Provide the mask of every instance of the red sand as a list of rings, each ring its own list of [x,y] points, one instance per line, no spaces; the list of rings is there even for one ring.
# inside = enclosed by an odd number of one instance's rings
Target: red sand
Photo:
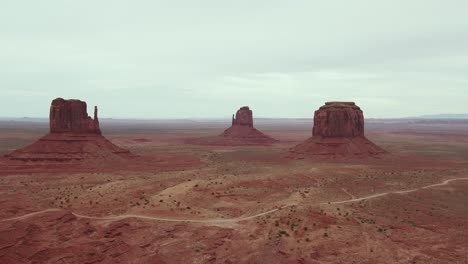
[[[64,166],[62,172],[49,167],[23,173],[13,170],[6,172],[0,164],[0,263],[273,263],[462,263],[468,256],[466,232],[468,225],[468,180],[453,180],[468,178],[468,126],[458,128],[456,137],[439,133],[447,126],[437,127],[434,134],[426,124],[421,127],[428,134],[394,133],[398,125],[392,124],[390,131],[368,131],[374,141],[394,154],[385,159],[341,160],[291,160],[280,162],[293,144],[310,134],[309,128],[294,132],[288,126],[280,125],[269,130],[274,137],[292,141],[261,147],[229,147],[186,145],[180,144],[184,139],[203,135],[198,126],[180,129],[156,127],[141,134],[141,126],[112,131],[112,142],[140,156],[109,163],[97,158],[96,167],[77,170],[72,161],[53,162]],[[25,134],[14,136],[13,129],[5,133],[0,132],[0,152],[7,153],[9,149],[21,147]],[[43,163],[15,160],[8,160],[23,166]],[[143,143],[134,141],[141,138],[148,139]],[[103,170],[104,163],[111,167]]]

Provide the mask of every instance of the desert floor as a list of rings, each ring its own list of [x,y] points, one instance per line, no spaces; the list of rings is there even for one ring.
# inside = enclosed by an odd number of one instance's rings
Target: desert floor
[[[261,131],[281,141],[271,146],[237,147],[186,145],[187,139],[219,134],[229,125],[223,121],[120,121],[103,119],[101,123],[104,135],[114,143],[142,157],[164,157],[155,160],[153,166],[126,169],[86,171],[40,169],[36,171],[0,172],[0,263],[468,263],[468,122],[392,120],[372,120],[367,122],[366,133],[368,138],[390,153],[378,159],[356,160],[292,160],[287,158],[288,149],[308,138],[311,133],[312,120],[261,120],[255,124]],[[0,122],[0,154],[5,154],[30,143],[47,133],[47,123],[40,121],[4,121]]]

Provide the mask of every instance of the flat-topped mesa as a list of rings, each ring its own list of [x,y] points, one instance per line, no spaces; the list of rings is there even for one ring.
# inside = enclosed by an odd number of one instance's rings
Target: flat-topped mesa
[[[248,106],[243,106],[245,107],[241,107],[236,113],[235,118],[233,114],[232,121],[232,125],[235,126],[244,126],[253,127],[253,114],[252,110],[250,110]]]
[[[312,133],[312,137],[292,148],[289,153],[288,157],[295,159],[302,159],[307,157],[322,158],[346,158],[357,158],[376,157],[386,153],[385,151],[367,139],[364,134],[364,122],[363,111],[353,102],[327,102],[315,112],[314,119],[314,125]]]
[[[98,111],[96,105],[94,109],[94,120],[87,113],[87,103],[79,100],[66,100],[61,98],[53,99],[50,109],[50,114],[49,118],[50,126],[50,133],[78,133],[101,134],[97,113]]]
[[[341,137],[350,138],[360,136],[364,137],[364,118],[362,110],[352,102],[326,102],[324,106],[320,107],[314,114],[314,124],[312,134],[315,137]]]

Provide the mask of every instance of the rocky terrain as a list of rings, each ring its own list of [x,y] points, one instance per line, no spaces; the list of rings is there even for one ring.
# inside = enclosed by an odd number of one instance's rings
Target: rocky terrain
[[[366,136],[391,154],[379,159],[309,159],[297,160],[288,158],[289,149],[310,135],[310,120],[304,121],[304,125],[291,127],[280,120],[275,123],[256,122],[256,126],[280,141],[271,146],[212,146],[183,144],[187,139],[203,137],[224,132],[225,123],[193,122],[168,123],[152,126],[152,122],[121,125],[120,121],[112,125],[101,119],[100,126],[109,141],[139,157],[130,163],[110,162],[112,168],[95,167],[84,171],[72,166],[67,170],[58,170],[53,167],[43,167],[34,171],[28,170],[0,171],[0,263],[7,263],[462,263],[468,256],[466,231],[468,227],[468,161],[468,125],[444,127],[439,125],[397,123],[366,126]],[[1,123],[0,138],[0,155],[40,139],[49,123]],[[136,162],[147,157],[149,162]]]

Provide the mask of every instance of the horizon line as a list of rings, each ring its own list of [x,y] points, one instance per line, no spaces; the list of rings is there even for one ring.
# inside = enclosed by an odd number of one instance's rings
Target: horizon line
[[[169,117],[99,117],[99,119],[103,119],[122,120],[231,120],[231,117]],[[396,119],[468,119],[468,113],[462,113],[458,114],[433,114],[416,116],[396,117],[365,117],[364,119],[372,120],[372,119],[376,120],[383,119],[389,120]],[[11,116],[0,116],[0,119],[49,119],[49,117],[44,116],[40,117],[30,116],[15,117]],[[313,117],[256,117],[253,119],[287,119],[291,120],[298,119],[313,119]],[[442,117],[444,116],[454,116],[452,117]],[[456,117],[460,115],[462,117]]]

